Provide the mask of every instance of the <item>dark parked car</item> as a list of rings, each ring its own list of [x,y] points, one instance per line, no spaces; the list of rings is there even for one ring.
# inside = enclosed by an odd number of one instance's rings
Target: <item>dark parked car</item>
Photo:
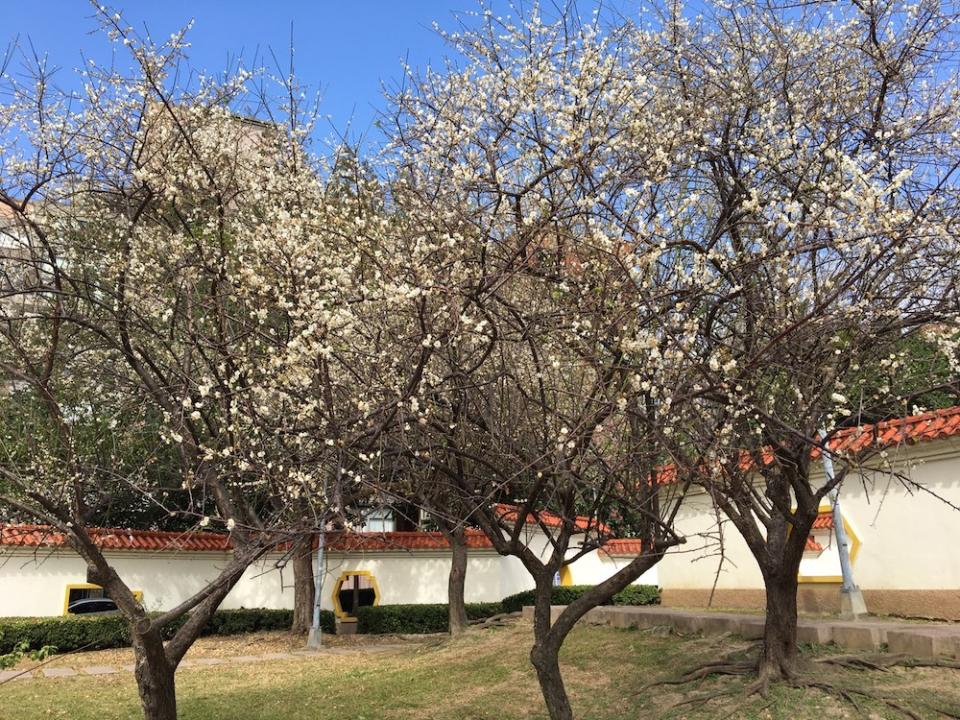
[[[89,598],[76,601],[69,605],[68,610],[68,614],[87,615],[94,615],[115,614],[119,612],[118,608],[113,600],[108,598]]]

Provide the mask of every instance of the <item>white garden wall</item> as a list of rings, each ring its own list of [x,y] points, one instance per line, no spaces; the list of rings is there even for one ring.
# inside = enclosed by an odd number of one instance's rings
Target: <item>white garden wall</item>
[[[919,443],[890,449],[885,460],[878,459],[874,469],[846,478],[841,489],[841,509],[855,545],[853,564],[855,580],[867,596],[868,609],[883,613],[960,619],[960,510],[960,449],[960,438]],[[703,605],[716,580],[715,606],[755,606],[762,603],[763,581],[756,563],[736,528],[723,517],[720,521],[708,497],[701,494],[689,497],[677,518],[678,531],[687,537],[687,543],[671,551],[658,567],[665,600],[673,605]],[[839,605],[839,563],[835,541],[829,533],[816,536],[825,549],[820,555],[807,553],[801,566],[801,607],[807,599],[807,610],[832,610]],[[910,478],[925,489],[905,487],[896,474]],[[720,564],[718,534],[722,525],[725,559]],[[819,464],[814,467],[815,480],[823,480]]]
[[[332,610],[335,581],[347,571],[368,571],[377,579],[381,604],[446,602],[450,555],[442,551],[411,551],[395,550],[363,553],[327,552],[322,607]],[[85,583],[86,564],[70,550],[7,548],[0,552],[0,616],[50,616],[63,614],[67,585]],[[215,578],[229,560],[228,554],[213,552],[165,552],[125,551],[107,553],[107,559],[133,589],[142,591],[144,605],[151,611],[168,609],[181,602]],[[465,599],[469,602],[497,601],[508,595],[533,588],[533,581],[517,558],[500,556],[490,548],[469,552]],[[291,608],[293,604],[293,567],[280,568],[284,556],[274,553],[247,570],[225,600],[222,608]],[[599,583],[625,564],[629,559],[614,559],[593,551],[571,565],[570,580],[577,585]],[[547,538],[532,528],[526,537],[532,548],[543,556],[547,555]],[[656,568],[640,580],[656,584]]]

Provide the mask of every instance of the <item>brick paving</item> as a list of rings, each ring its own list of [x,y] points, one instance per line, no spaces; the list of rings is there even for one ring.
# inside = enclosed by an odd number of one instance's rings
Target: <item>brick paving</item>
[[[29,673],[24,674],[23,671],[8,670],[6,671],[0,671],[0,683],[14,680],[29,679],[33,676]]]
[[[119,668],[111,666],[85,666],[78,668],[83,674],[95,676],[115,674],[121,671]]]

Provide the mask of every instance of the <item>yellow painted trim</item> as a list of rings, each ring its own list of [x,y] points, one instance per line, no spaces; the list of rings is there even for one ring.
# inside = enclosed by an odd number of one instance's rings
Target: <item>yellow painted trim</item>
[[[850,548],[849,552],[851,565],[855,564],[858,555],[862,544],[861,540],[841,511],[841,515],[845,531],[850,541]]]
[[[64,616],[68,615],[69,602],[71,590],[75,589],[79,590],[94,589],[102,589],[102,587],[98,585],[89,583],[77,583],[73,584],[68,584],[65,589],[63,609],[63,614]]]
[[[568,587],[573,585],[572,573],[570,569],[569,565],[563,565],[560,570],[560,585],[563,587]]]
[[[851,565],[854,564],[860,550],[862,543],[858,535],[853,528],[845,514],[841,511],[841,516],[845,531],[850,541],[850,557]],[[832,507],[829,502],[822,502],[818,509],[818,512],[832,512]]]
[[[63,614],[64,616],[68,615],[70,592],[74,589],[82,590],[87,589],[103,589],[102,586],[90,583],[74,583],[72,584],[67,584],[64,595]],[[143,592],[140,590],[135,590],[133,593],[135,599],[139,604],[143,605]]]
[[[851,565],[854,565],[860,550],[862,543],[858,535],[852,527],[842,509],[841,510],[841,516],[844,528],[850,542],[850,548],[849,552]],[[803,576],[798,574],[798,583],[842,583],[842,576]],[[832,512],[833,509],[829,501],[823,501],[818,508],[818,512],[822,513],[827,512]]]
[[[374,607],[378,606],[380,601],[380,590],[376,578],[371,571],[363,570],[348,570],[341,573],[341,574],[335,582],[332,597],[335,615],[343,622],[356,622],[357,618],[346,613],[340,604],[339,596],[343,583],[348,577],[357,576],[364,576],[369,578],[374,591]]]

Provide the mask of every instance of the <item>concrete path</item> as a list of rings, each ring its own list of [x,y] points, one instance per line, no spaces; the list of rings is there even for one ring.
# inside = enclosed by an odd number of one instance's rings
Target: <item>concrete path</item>
[[[387,652],[411,647],[410,644],[395,644],[389,644],[347,647],[323,647],[316,650],[296,650],[289,652],[274,652],[257,655],[243,655],[220,658],[185,658],[180,664],[178,669],[253,663],[272,663],[277,661],[320,657],[328,655],[342,655]],[[70,666],[71,656],[65,655],[60,657],[54,656],[51,663],[28,670],[8,670],[0,671],[0,684],[7,682],[40,678],[59,678],[89,676],[100,676],[132,673],[135,667],[131,664],[119,666],[101,665],[80,665]]]
[[[884,649],[893,654],[906,654],[918,658],[941,657],[960,658],[960,624],[940,623],[914,623],[872,619],[857,621],[845,621],[837,619],[814,619],[801,617],[798,624],[798,640],[802,643],[834,644],[853,651],[879,651]],[[659,607],[605,606],[592,609],[581,622],[624,628],[649,628],[659,626],[670,626],[681,632],[709,635],[733,634],[749,639],[761,639],[763,634],[764,616],[704,611],[696,611]],[[533,607],[523,607],[524,619],[533,620]],[[552,613],[555,618],[563,610],[563,606],[555,606]]]

